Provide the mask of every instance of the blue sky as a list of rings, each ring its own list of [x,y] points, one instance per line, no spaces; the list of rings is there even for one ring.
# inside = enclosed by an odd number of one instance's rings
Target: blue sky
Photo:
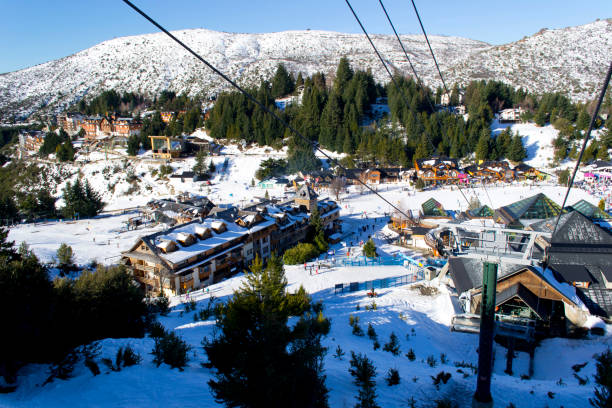
[[[0,8],[3,17],[0,26],[0,72],[9,72],[69,55],[108,39],[122,36],[156,32],[155,28],[119,0],[0,0]],[[588,23],[600,19],[612,17],[612,0],[591,0],[587,1],[565,0],[515,0],[507,2],[480,0],[415,0],[428,33],[461,36],[497,44],[515,41],[545,28],[557,28]],[[132,0],[136,4],[169,29],[204,28],[229,32],[270,32],[297,29],[316,29],[360,33],[359,28],[343,0],[277,1],[235,0],[231,1],[195,0]],[[351,0],[353,5],[369,33],[392,33],[376,0]],[[400,33],[421,33],[409,0],[382,0]]]

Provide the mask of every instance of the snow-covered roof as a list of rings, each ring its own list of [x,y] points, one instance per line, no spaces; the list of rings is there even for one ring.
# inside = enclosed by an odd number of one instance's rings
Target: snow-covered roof
[[[167,254],[158,254],[166,261],[176,264],[186,260],[198,254],[209,250],[229,242],[237,241],[243,236],[248,234],[248,229],[239,226],[233,223],[225,223],[228,229],[221,233],[214,232],[214,225],[219,225],[224,223],[223,221],[208,218],[198,222],[194,222],[182,225],[155,237],[154,244],[159,247],[158,243],[170,240],[177,241],[180,234],[196,234],[196,227],[205,228],[213,228],[211,237],[203,240],[198,239],[195,243],[187,247],[177,244],[178,250]]]

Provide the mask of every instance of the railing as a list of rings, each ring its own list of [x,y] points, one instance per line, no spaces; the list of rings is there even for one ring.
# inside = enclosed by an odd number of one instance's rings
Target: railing
[[[142,271],[144,271],[154,273],[156,272],[156,270],[154,266],[145,265],[137,264],[132,264],[131,266],[135,269]]]
[[[335,285],[334,292],[335,294],[342,293],[348,293],[363,290],[381,289],[406,285],[411,284],[424,279],[424,272],[421,270],[414,273],[402,276],[385,278],[361,282],[340,283]]]

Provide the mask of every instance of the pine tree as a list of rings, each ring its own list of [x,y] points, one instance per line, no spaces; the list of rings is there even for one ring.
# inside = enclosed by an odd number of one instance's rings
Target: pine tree
[[[329,332],[329,321],[323,317],[320,306],[312,304],[303,287],[294,294],[287,294],[287,281],[279,258],[271,256],[265,269],[255,262],[243,285],[225,305],[218,310],[217,321],[218,335],[210,341],[205,339],[204,345],[209,361],[206,366],[215,370],[214,378],[208,382],[215,398],[228,406],[257,407],[327,407],[327,391],[323,374],[322,358],[325,350],[321,345],[321,337]],[[290,327],[287,323],[290,316],[299,316],[298,322]]]
[[[477,143],[476,149],[475,153],[478,160],[487,160],[489,153],[489,149],[490,135],[488,129],[483,129]]]
[[[292,77],[283,64],[278,64],[276,72],[272,82],[271,94],[275,98],[287,95],[293,92],[295,85]]]
[[[74,157],[75,153],[74,149],[70,140],[67,140],[56,147],[56,155],[57,159],[61,162],[70,161],[74,161]]]
[[[138,135],[130,135],[127,141],[127,154],[131,156],[135,156],[138,154],[140,146],[140,139]]]
[[[192,169],[195,175],[201,177],[205,176],[207,172],[207,167],[205,164],[206,153],[204,150],[200,150],[196,155],[194,165]]]
[[[370,238],[364,245],[362,249],[363,252],[366,257],[372,258],[377,256],[376,248],[374,243]]]
[[[334,82],[334,91],[339,95],[343,95],[345,89],[353,76],[353,71],[351,67],[347,58],[343,56],[340,60],[336,72],[336,76]]]
[[[594,388],[595,396],[593,399],[589,398],[590,404],[598,408],[607,408],[612,406],[612,353],[609,349],[595,356],[596,362],[596,373],[594,377],[596,382],[600,386]]]
[[[351,350],[351,356],[349,372],[354,379],[353,383],[359,387],[359,393],[357,399],[358,403],[354,406],[357,408],[379,408],[376,402],[376,384],[374,379],[376,376],[376,370],[371,360],[368,359],[366,355],[360,353],[357,354]]]
[[[397,335],[393,332],[392,332],[389,338],[389,340],[383,347],[383,351],[386,351],[391,353],[394,355],[399,355],[400,353],[399,343]]]
[[[512,137],[512,141],[510,146],[510,150],[508,155],[508,159],[517,162],[522,161],[526,156],[526,151],[523,145],[521,136],[517,133]]]
[[[587,130],[589,126],[591,119],[590,115],[588,113],[585,109],[582,109],[579,113],[576,122],[576,128],[579,130]]]
[[[64,273],[68,272],[70,270],[74,267],[74,256],[72,248],[63,242],[58,249],[56,253],[57,260],[57,264],[60,270]]]
[[[92,189],[87,180],[84,185],[79,178],[72,185],[69,181],[63,190],[63,197],[65,204],[62,212],[65,217],[73,217],[77,216],[84,217],[91,217],[97,215],[102,209],[104,204],[99,193]]]

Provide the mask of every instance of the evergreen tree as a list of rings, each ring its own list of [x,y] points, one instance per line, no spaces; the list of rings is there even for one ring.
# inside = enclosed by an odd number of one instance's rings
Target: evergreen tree
[[[131,156],[135,156],[138,154],[140,145],[140,137],[137,135],[132,135],[128,137],[127,144],[127,154]]]
[[[271,91],[272,97],[276,98],[287,95],[293,92],[295,85],[292,77],[283,64],[278,64],[276,72],[272,80],[272,86]]]
[[[351,356],[349,372],[354,379],[353,383],[359,387],[359,393],[357,399],[358,402],[355,406],[355,408],[379,408],[376,402],[376,384],[374,379],[376,376],[376,370],[371,360],[368,359],[366,355],[360,353],[357,354],[351,350]]]
[[[522,161],[526,156],[526,151],[523,145],[521,136],[517,133],[512,137],[512,141],[510,146],[510,150],[508,155],[508,159],[517,162]]]
[[[228,406],[243,407],[327,407],[327,391],[324,382],[322,359],[326,349],[321,346],[321,337],[329,332],[329,321],[323,317],[320,305],[314,305],[302,287],[294,294],[287,294],[287,282],[280,259],[272,256],[263,270],[259,261],[255,261],[243,285],[217,313],[218,336],[210,341],[205,339],[204,345],[209,361],[206,366],[215,369],[215,378],[208,382],[215,398]],[[291,327],[287,325],[289,316],[299,316],[299,321]]]
[[[56,153],[57,149],[60,145],[68,140],[68,135],[61,129],[58,135],[56,132],[48,132],[45,136],[42,144],[39,150],[39,154],[46,156],[53,153]]]
[[[483,129],[479,138],[478,143],[476,147],[476,158],[479,160],[486,160],[489,155],[489,149],[490,135],[488,129]]]
[[[374,243],[370,238],[364,245],[362,249],[363,252],[366,257],[372,258],[377,256],[376,248]]]
[[[102,209],[104,204],[99,193],[92,189],[87,180],[84,185],[79,178],[72,185],[69,181],[63,190],[63,197],[65,204],[62,212],[65,217],[73,217],[77,216],[82,217],[91,217],[97,215]]]
[[[196,155],[195,159],[195,163],[192,169],[195,175],[201,177],[205,176],[207,173],[207,167],[205,164],[206,152],[202,150],[200,150]]]
[[[594,388],[595,396],[593,399],[589,398],[589,401],[592,406],[599,408],[607,408],[612,406],[612,353],[609,348],[605,351],[595,356],[596,360],[596,368],[595,381],[599,386]]]
[[[62,162],[69,161],[74,161],[74,153],[75,155],[74,149],[70,140],[66,140],[66,141],[62,143],[56,147],[56,156],[58,160]]]
[[[576,128],[579,130],[587,130],[589,126],[591,118],[586,109],[582,109],[579,113],[576,122]]]
[[[0,197],[0,224],[7,222],[17,217],[18,213],[17,207],[13,198],[13,197],[7,194],[2,194]]]
[[[56,252],[57,262],[58,267],[64,272],[68,271],[74,267],[74,262],[73,251],[71,247],[64,243],[62,243]]]
[[[396,356],[400,354],[399,342],[397,336],[393,331],[390,336],[389,340],[383,347],[383,351],[386,351],[391,353]]]
[[[495,139],[496,149],[499,158],[507,158],[510,152],[510,148],[512,140],[511,132],[509,127],[501,132]]]
[[[336,76],[334,82],[334,91],[339,95],[343,95],[345,89],[353,76],[353,71],[351,67],[347,58],[344,55],[340,60],[336,72]]]

